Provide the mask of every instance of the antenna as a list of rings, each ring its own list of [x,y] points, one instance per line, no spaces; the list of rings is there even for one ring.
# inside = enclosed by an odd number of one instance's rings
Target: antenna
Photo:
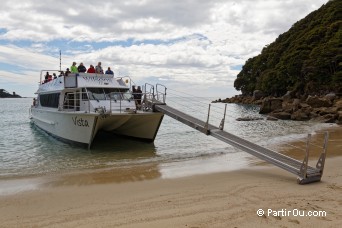
[[[60,72],[61,70],[61,49],[59,53],[60,55]]]

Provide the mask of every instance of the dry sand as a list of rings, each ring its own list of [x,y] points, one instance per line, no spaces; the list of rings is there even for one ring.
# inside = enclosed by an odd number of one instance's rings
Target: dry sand
[[[102,173],[71,176],[51,181],[49,186],[37,190],[6,196],[0,196],[0,227],[341,227],[342,221],[342,161],[341,150],[342,128],[336,128],[334,132],[330,143],[322,181],[306,185],[297,185],[295,176],[276,167],[262,166],[257,166],[237,171],[217,173],[173,179],[162,179],[158,177],[143,178],[126,178],[130,181],[117,180],[117,175],[112,175],[108,172]],[[311,211],[325,211],[326,215],[311,217],[295,216],[291,213],[307,213]],[[257,216],[257,209],[269,210],[284,210],[277,215]],[[155,166],[141,167],[137,172],[146,173]]]

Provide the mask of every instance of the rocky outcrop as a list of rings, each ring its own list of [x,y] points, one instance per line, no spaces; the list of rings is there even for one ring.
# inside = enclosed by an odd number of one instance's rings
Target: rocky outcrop
[[[265,94],[261,91],[259,90],[255,90],[253,93],[253,100],[259,100],[263,98],[264,96],[265,98]]]
[[[276,120],[278,119],[285,120],[304,121],[311,120],[328,123],[337,123],[342,125],[342,94],[329,93],[324,96],[307,96],[309,97],[300,96],[300,99],[294,97],[299,97],[290,92],[289,92],[281,98],[267,97],[258,100],[254,100],[262,95],[257,91],[255,91],[254,95],[245,97],[240,95],[222,100],[222,102],[227,103],[255,104],[260,105],[260,114],[268,114],[268,120]],[[251,119],[244,119],[238,118],[237,121],[247,121]]]
[[[263,104],[266,104],[266,108],[261,107],[261,111],[262,109],[265,114],[265,110],[270,112],[266,112],[269,116],[284,120],[305,121],[313,119],[320,122],[329,123],[335,123],[342,124],[342,119],[341,115],[342,107],[342,97],[339,97],[333,94],[329,94],[323,97],[311,96],[304,100],[296,99],[283,99],[280,109],[278,104],[274,107],[276,110],[268,109],[269,104],[269,100],[265,99],[264,100]]]
[[[297,111],[291,114],[291,120],[301,121],[305,121],[310,119],[309,114],[306,113],[301,111],[302,110],[297,110]]]
[[[342,99],[338,100],[337,99],[334,103],[334,107],[338,108],[337,109],[337,111],[342,111]]]
[[[325,98],[321,98],[317,96],[310,96],[306,99],[306,103],[312,107],[312,108],[327,107],[331,107],[332,105],[332,103],[330,99]]]
[[[341,125],[342,125],[342,111],[338,111],[338,115],[337,113],[338,116],[337,119],[337,123]]]
[[[282,112],[274,112],[270,113],[270,116],[278,119],[285,120],[289,120],[291,119],[291,115],[290,113],[281,111]]]
[[[262,114],[266,114],[277,110],[281,110],[282,108],[283,99],[279,98],[265,98],[262,102],[259,113]]]
[[[261,101],[259,100],[254,101],[253,97],[249,96],[235,95],[234,97],[228,98],[222,100],[220,99],[213,101],[213,103],[221,102],[224,103],[229,103],[246,104],[259,104],[257,103]]]

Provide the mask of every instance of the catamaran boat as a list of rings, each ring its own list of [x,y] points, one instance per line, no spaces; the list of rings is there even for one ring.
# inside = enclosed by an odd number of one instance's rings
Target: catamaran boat
[[[90,147],[96,135],[99,131],[103,131],[144,140],[150,142],[154,141],[163,118],[163,113],[155,112],[145,104],[144,100],[153,94],[146,91],[146,85],[145,83],[144,93],[137,96],[131,91],[132,81],[129,77],[116,78],[112,75],[86,73],[70,74],[53,79],[42,81],[42,78],[45,72],[54,72],[50,70],[42,70],[40,76],[40,80],[39,87],[36,93],[37,95],[30,110],[30,117],[32,122],[37,126],[52,135],[65,140],[88,145]],[[141,102],[141,95],[143,99]]]

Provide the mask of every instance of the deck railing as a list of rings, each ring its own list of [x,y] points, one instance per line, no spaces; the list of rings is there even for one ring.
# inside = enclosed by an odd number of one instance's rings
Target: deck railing
[[[94,112],[109,113],[111,114],[115,112],[132,112],[132,102],[135,106],[135,110],[142,110],[144,93],[137,93],[117,92],[113,92],[109,94],[104,94],[103,99],[96,99],[96,95],[92,97],[91,93],[87,92],[70,92],[65,95],[64,99],[63,104],[59,106],[59,110],[64,111],[77,112],[75,111]],[[109,101],[109,105],[99,105],[99,107],[92,107],[90,100],[105,101]]]
[[[143,92],[139,93],[133,93],[128,91],[124,92],[100,93],[97,94],[90,91],[84,92],[67,92],[64,97],[63,103],[59,104],[59,110],[63,111],[78,112],[76,111],[90,112],[113,113],[130,112],[138,110],[146,111],[150,111],[152,107],[151,104],[159,103],[165,103],[166,97],[166,88],[164,85],[158,84],[155,86],[147,82],[143,88]],[[98,101],[99,103],[98,107],[92,106],[91,102],[89,102],[93,100]],[[99,101],[110,101],[106,104]],[[134,105],[133,107],[132,102]]]

